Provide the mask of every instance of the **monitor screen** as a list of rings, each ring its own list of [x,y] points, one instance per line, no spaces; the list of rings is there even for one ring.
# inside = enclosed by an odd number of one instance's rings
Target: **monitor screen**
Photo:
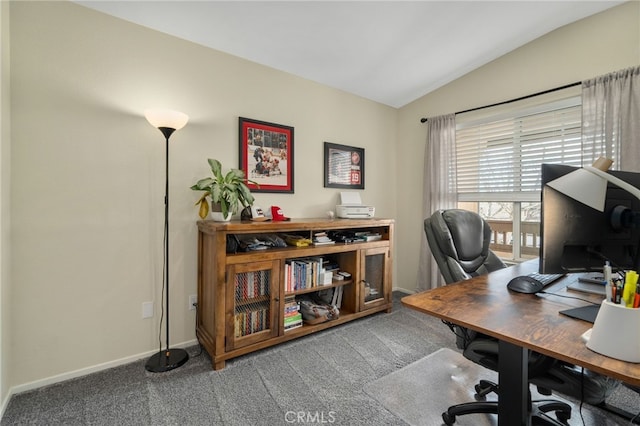
[[[610,183],[608,185],[604,212],[600,212],[569,197],[548,186],[547,183],[577,169],[571,166],[542,164],[541,210],[540,245],[540,273],[564,273],[601,271],[607,259],[614,270],[638,268],[639,256],[640,226],[615,229],[611,224],[611,216],[615,206],[625,206],[636,212],[640,212],[640,200],[627,192]],[[640,188],[640,173],[617,171],[608,172],[634,186]]]

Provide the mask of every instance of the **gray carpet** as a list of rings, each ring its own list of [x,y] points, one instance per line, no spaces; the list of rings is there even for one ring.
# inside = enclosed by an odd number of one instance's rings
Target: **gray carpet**
[[[439,320],[402,307],[398,301],[403,294],[394,294],[394,311],[390,314],[378,314],[284,344],[229,361],[225,370],[213,371],[207,354],[194,347],[188,349],[191,358],[186,365],[167,373],[157,374],[145,372],[145,360],[13,396],[8,405],[0,425],[282,425],[306,423],[326,423],[338,425],[407,425],[406,421],[364,390],[367,385],[407,366],[444,347],[455,349],[453,335]],[[425,382],[421,391],[425,396],[434,396],[443,390]],[[424,410],[438,417],[447,406],[423,406]],[[629,395],[623,394],[617,399],[635,407],[640,407],[640,401],[632,399],[628,402]],[[581,424],[577,415],[570,424]]]
[[[444,407],[454,404],[473,401],[474,388],[467,383],[477,383],[481,378],[493,381],[497,381],[497,373],[490,371],[464,358],[459,352],[447,348],[443,348],[403,368],[365,385],[364,391],[377,400],[390,411],[411,425],[422,426],[437,425],[442,422],[441,414]],[[455,423],[462,426],[467,424],[476,426],[491,425],[491,415],[475,415],[471,416],[460,416]],[[440,390],[437,392],[425,392],[425,383],[429,383],[432,388]],[[490,395],[486,400],[495,400],[495,395]]]
[[[417,426],[427,426],[442,424],[442,408],[450,405],[474,401],[475,388],[468,383],[478,383],[481,378],[497,382],[498,376],[496,372],[490,371],[464,358],[459,352],[447,348],[443,348],[403,368],[365,385],[364,391],[377,400],[386,408],[410,425]],[[598,409],[586,408],[580,409],[579,402],[553,395],[553,399],[562,401],[572,406],[574,417],[569,424],[583,424],[604,425],[625,425],[629,422]],[[456,417],[456,426],[490,426],[497,425],[497,417],[489,414],[475,414]],[[548,400],[549,396],[540,395],[534,386],[531,386],[533,400]],[[425,383],[429,383],[432,388],[440,390],[437,392],[425,392]],[[493,393],[486,396],[486,401],[495,401],[498,397]]]

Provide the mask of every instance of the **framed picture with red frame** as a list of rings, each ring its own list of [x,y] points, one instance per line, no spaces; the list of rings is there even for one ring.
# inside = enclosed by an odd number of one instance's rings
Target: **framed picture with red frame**
[[[365,189],[364,148],[355,147],[325,142],[324,145],[324,187],[333,188],[360,189]]]
[[[239,146],[240,170],[244,171],[247,178],[257,183],[259,187],[249,182],[248,186],[252,192],[277,193],[294,193],[294,127],[239,117]]]

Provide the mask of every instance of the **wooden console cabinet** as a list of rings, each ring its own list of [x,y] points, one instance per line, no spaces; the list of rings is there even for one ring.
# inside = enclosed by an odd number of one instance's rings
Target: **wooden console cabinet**
[[[252,222],[244,221],[218,222],[207,220],[198,222],[198,302],[196,332],[199,340],[211,357],[214,370],[224,368],[226,360],[328,328],[381,311],[391,312],[393,232],[394,221],[390,219],[295,219],[281,222]],[[311,240],[316,233],[332,231],[370,232],[380,234],[381,239],[373,241],[343,242],[328,245],[290,246],[243,252],[227,253],[227,237],[255,234],[298,235]],[[284,330],[284,304],[286,299],[340,286],[344,288],[339,318],[323,323]],[[319,258],[337,263],[340,269],[351,274],[349,279],[292,291],[285,291],[285,264],[298,259]]]

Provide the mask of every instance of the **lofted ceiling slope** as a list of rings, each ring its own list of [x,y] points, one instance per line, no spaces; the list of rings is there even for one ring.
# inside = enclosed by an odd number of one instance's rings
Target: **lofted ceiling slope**
[[[75,1],[82,5],[193,42],[348,92],[396,108],[401,107],[485,64],[555,29],[615,6],[624,1],[298,1]]]

